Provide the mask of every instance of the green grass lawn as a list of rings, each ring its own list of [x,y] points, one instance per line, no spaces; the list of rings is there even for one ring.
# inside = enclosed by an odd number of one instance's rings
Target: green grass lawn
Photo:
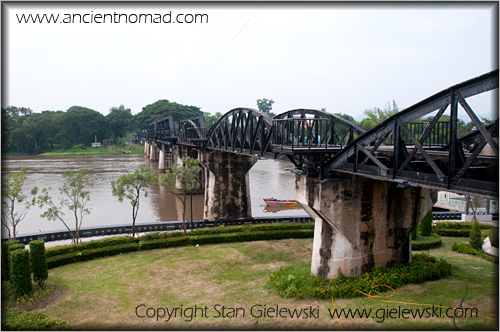
[[[458,308],[464,296],[467,282],[469,288],[462,306],[477,309],[480,317],[456,318],[456,324],[462,330],[498,330],[498,266],[474,256],[459,254],[451,251],[452,242],[466,242],[466,238],[443,238],[443,246],[428,251],[437,258],[444,258],[453,265],[453,274],[448,278],[416,285],[407,285],[396,290],[396,295],[390,298],[371,299],[367,297],[351,299],[334,299],[336,309],[371,310],[371,318],[340,318],[341,327],[338,320],[329,315],[333,301],[310,298],[302,300],[281,297],[265,288],[271,274],[284,265],[310,265],[313,239],[298,239],[210,245],[142,251],[67,265],[50,270],[47,285],[49,292],[32,301],[16,304],[8,290],[3,292],[3,305],[46,314],[69,323],[76,329],[101,330],[105,329],[144,330],[323,330],[388,330],[455,330],[452,318],[431,317],[427,318],[397,318],[397,314],[387,318],[391,309],[401,312],[405,309],[424,310],[435,305]],[[307,318],[274,317],[273,310],[277,307],[286,310],[314,310]],[[265,317],[258,317],[264,308],[272,308]],[[166,318],[173,308],[177,308],[176,317]],[[188,317],[196,309],[197,317]],[[401,304],[396,302],[403,302],[426,305]],[[381,295],[392,295],[391,290]]]

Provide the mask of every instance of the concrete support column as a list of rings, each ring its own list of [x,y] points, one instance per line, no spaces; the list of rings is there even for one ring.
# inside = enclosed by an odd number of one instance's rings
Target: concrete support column
[[[146,140],[145,142],[144,145],[144,152],[146,156],[149,156],[150,148],[149,144]]]
[[[161,170],[165,169],[165,144],[160,144],[159,155],[159,164],[158,168]]]
[[[353,276],[362,274],[380,266],[388,267],[392,265],[407,262],[411,256],[410,237],[411,232],[437,201],[437,193],[429,189],[410,187],[401,189],[396,183],[371,179],[359,176],[337,173],[338,177],[321,181],[301,175],[296,175],[295,198],[315,221],[315,228],[311,269],[313,274],[328,279],[337,277],[339,268],[345,276]]]
[[[205,202],[204,219],[226,218],[251,217],[251,204],[249,178],[248,172],[258,159],[253,156],[237,155],[233,153],[218,151],[212,151],[206,152],[200,151],[199,156],[200,163],[203,167],[205,171]]]
[[[151,143],[150,147],[150,151],[149,158],[150,160],[154,160],[155,150],[155,144],[153,143]]]

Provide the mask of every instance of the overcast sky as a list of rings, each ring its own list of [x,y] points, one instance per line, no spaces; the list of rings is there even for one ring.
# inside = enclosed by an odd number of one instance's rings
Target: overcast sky
[[[169,4],[109,4],[89,3],[78,5],[66,3],[53,5],[12,3],[3,6],[2,26],[4,30],[3,51],[4,63],[2,108],[9,105],[29,107],[36,112],[44,110],[65,110],[74,105],[85,106],[107,115],[110,108],[122,104],[136,114],[145,106],[160,99],[197,106],[207,113],[226,112],[237,107],[257,108],[256,100],[262,98],[274,99],[273,111],[278,114],[296,108],[326,109],[330,112],[347,113],[360,120],[365,109],[384,106],[394,99],[402,110],[450,86],[498,68],[497,2],[480,4],[448,3],[442,4],[422,3],[418,5],[398,4],[276,4],[257,3]],[[18,23],[21,14],[58,14],[61,21],[68,14],[114,14],[172,14],[172,20],[179,14],[207,14],[208,22],[187,24],[147,23]],[[473,109],[482,116],[498,117],[491,104],[493,93],[472,102]]]

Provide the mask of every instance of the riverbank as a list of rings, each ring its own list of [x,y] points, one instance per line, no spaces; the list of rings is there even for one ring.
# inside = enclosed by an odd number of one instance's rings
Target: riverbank
[[[144,153],[143,148],[139,145],[136,144],[132,145],[127,145],[123,148],[118,146],[112,145],[107,146],[103,147],[83,147],[85,146],[74,147],[70,149],[60,149],[49,152],[42,153],[41,156],[46,156],[69,155],[83,155],[106,154],[121,154],[125,152],[127,153],[130,152],[130,154],[139,154]]]

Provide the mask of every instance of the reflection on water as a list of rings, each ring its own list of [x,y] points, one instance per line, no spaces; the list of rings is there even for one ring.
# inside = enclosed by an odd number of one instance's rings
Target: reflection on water
[[[52,198],[62,197],[57,190],[63,183],[62,173],[67,170],[77,171],[84,168],[94,185],[88,206],[91,210],[91,214],[84,217],[82,227],[131,223],[132,208],[129,202],[125,200],[121,204],[111,192],[111,181],[116,180],[122,175],[129,173],[142,166],[152,167],[157,175],[161,175],[157,162],[151,162],[144,155],[85,155],[81,156],[10,156],[2,160],[2,178],[7,172],[16,171],[23,167],[27,168],[27,179],[23,188],[25,194],[29,194],[32,187],[36,186],[40,188],[49,187]],[[269,160],[259,160],[250,171],[250,191],[252,199],[252,213],[254,217],[269,215],[306,215],[301,209],[273,211],[268,210],[263,199],[273,197],[281,199],[294,199],[294,174],[282,170],[287,167],[293,167],[288,162]],[[137,222],[142,223],[154,221],[163,221],[182,220],[182,203],[171,193],[166,188],[154,186],[148,190],[148,197],[141,197]],[[28,212],[25,218],[18,226],[18,234],[64,229],[62,222],[49,221],[39,216],[44,211],[34,206]],[[193,219],[203,219],[204,195],[193,195]],[[188,196],[186,204],[186,220],[190,220],[190,201]],[[69,223],[72,228],[74,222],[68,214]]]

